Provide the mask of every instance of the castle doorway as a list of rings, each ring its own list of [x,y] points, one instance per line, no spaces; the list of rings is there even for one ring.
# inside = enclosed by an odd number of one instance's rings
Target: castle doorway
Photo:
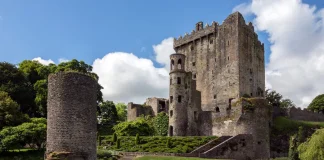
[[[173,136],[173,126],[170,126],[169,129],[169,136]]]

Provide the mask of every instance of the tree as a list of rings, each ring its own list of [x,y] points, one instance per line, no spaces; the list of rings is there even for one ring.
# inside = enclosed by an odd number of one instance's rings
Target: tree
[[[323,129],[319,129],[315,131],[315,132],[311,137],[310,139],[303,143],[298,147],[299,154],[299,158],[302,160],[323,160],[324,158],[324,127]]]
[[[20,105],[20,109],[23,113],[27,113],[31,116],[35,114],[35,110],[36,106],[34,102],[35,94],[33,87],[30,82],[26,79],[24,75],[15,65],[5,62],[0,62],[0,91],[4,91],[7,92],[10,97],[16,102]]]
[[[99,106],[101,111],[101,124],[105,125],[109,125],[110,126],[115,125],[118,119],[117,111],[115,105],[112,101],[104,101],[106,102],[102,102]]]
[[[307,109],[312,111],[315,112],[322,112],[324,115],[324,94],[323,94],[316,96],[312,101],[307,108]]]
[[[161,136],[167,136],[168,132],[169,119],[168,115],[164,112],[160,112],[160,114],[159,112],[155,118],[154,116],[153,124],[155,129],[156,135]]]
[[[295,104],[289,99],[283,99],[283,96],[279,93],[278,93],[274,90],[269,90],[269,89],[265,91],[266,95],[265,96],[267,100],[268,100],[271,106],[274,106],[279,107],[285,109],[292,108],[290,107],[295,107]]]
[[[127,106],[123,103],[117,103],[116,106],[118,116],[118,120],[124,122],[122,121],[126,121],[127,117]]]
[[[0,91],[0,130],[5,126],[14,126],[19,124],[23,122],[28,120],[28,116],[27,115],[20,112],[20,110],[19,106],[16,102],[12,100],[8,94],[9,93],[3,92],[5,91]]]
[[[47,98],[48,86],[47,79],[41,79],[43,80],[38,80],[34,85],[34,89],[36,92],[35,102],[38,107],[38,111],[42,117],[47,117]]]
[[[116,134],[120,136],[136,136],[136,134],[139,134],[141,136],[151,136],[155,134],[155,130],[149,119],[146,118],[148,117],[138,117],[136,120],[132,121],[130,121],[122,122],[114,126],[113,128]]]
[[[46,133],[46,119],[44,118],[32,118],[31,121],[23,123],[23,124],[13,127],[7,127],[0,131],[0,151],[3,151],[11,149],[19,148],[25,146],[26,144],[33,148],[41,149],[45,147]]]

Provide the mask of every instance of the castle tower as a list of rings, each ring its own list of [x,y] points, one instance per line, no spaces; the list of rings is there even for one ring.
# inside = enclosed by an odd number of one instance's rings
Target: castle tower
[[[96,134],[97,130],[96,107],[97,94],[98,83],[91,77],[83,74],[72,72],[63,73],[62,71],[58,73],[49,75],[48,80],[48,107],[47,114],[48,112],[47,123],[47,139],[45,159],[51,159],[55,157],[59,159],[73,159],[92,160],[96,159]]]
[[[171,59],[170,68],[170,79],[169,102],[169,136],[185,136],[187,131],[188,123],[187,109],[188,101],[189,97],[187,91],[186,93],[187,87],[185,83],[185,82],[187,75],[184,69],[185,65],[185,55],[177,53],[170,55],[170,61]]]

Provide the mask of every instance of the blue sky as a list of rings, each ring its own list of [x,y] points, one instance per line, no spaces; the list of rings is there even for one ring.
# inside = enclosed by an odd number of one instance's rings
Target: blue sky
[[[197,1],[174,1],[170,0],[158,1],[145,0],[139,1],[126,0],[110,1],[100,0],[96,1],[84,0],[57,0],[53,1],[47,0],[35,0],[29,1],[17,0],[3,1],[0,1],[0,49],[1,61],[7,61],[13,63],[18,63],[25,59],[32,59],[36,57],[40,57],[44,59],[53,59],[56,63],[59,58],[84,60],[91,64],[94,59],[102,57],[107,53],[119,51],[133,53],[139,57],[150,58],[153,56],[153,52],[152,45],[160,43],[163,39],[170,37],[177,37],[191,31],[194,27],[195,23],[199,21],[210,23],[214,21],[222,22],[232,11],[235,6],[244,2],[243,0],[219,1],[210,0],[197,3]],[[267,38],[262,37],[264,42]]]
[[[253,21],[256,27],[263,31],[258,32],[259,38],[265,45],[266,69],[266,87],[274,89],[283,94],[284,98],[290,98],[299,106],[306,107],[316,95],[323,93],[324,84],[317,80],[324,78],[324,1],[320,0],[206,0],[202,1],[192,0],[163,0],[158,1],[146,0],[109,0],[0,0],[0,61],[5,61],[16,64],[24,60],[40,57],[44,60],[52,60],[56,63],[61,59],[78,59],[94,66],[94,70],[100,77],[99,81],[105,88],[103,92],[105,99],[123,102],[133,101],[140,104],[149,96],[168,97],[168,68],[162,64],[169,64],[168,56],[172,50],[172,46],[167,39],[171,37],[177,37],[193,30],[196,22],[201,21],[209,24],[213,21],[221,23],[236,8],[241,11],[249,11],[243,14],[246,22]],[[267,39],[272,39],[271,44]],[[154,50],[153,45],[158,47]]]

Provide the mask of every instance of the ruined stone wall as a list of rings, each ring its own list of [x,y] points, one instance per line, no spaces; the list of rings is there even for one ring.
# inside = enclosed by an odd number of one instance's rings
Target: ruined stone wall
[[[163,111],[164,112],[168,113],[168,100],[163,98],[159,98],[153,97],[151,98],[147,98],[145,103],[147,106],[151,106],[151,107],[153,111],[153,116],[155,116],[159,113]],[[160,103],[164,103],[165,107],[164,105],[164,109],[161,110],[162,106],[163,107]]]
[[[97,94],[98,83],[91,77],[79,73],[71,72],[66,73],[60,72],[58,73],[49,75],[48,80],[48,93],[47,110],[48,114],[47,121],[47,140],[45,157],[47,157],[54,152],[59,153],[64,152],[68,152],[79,158],[86,160],[96,160],[96,134],[97,130],[96,107]]]
[[[153,110],[151,106],[148,106],[144,105],[146,106],[139,104],[135,104],[131,102],[129,104],[128,102],[127,117],[127,121],[132,121],[136,119],[136,118],[141,116],[142,115],[146,116],[149,115],[153,116],[154,113]]]
[[[251,134],[253,137],[253,143],[256,155],[255,156],[259,158],[266,158],[270,156],[270,134],[269,123],[271,122],[272,110],[268,105],[266,100],[262,98],[250,98],[247,102],[240,99],[233,99],[231,103],[231,110],[228,110],[228,116],[224,116],[216,115],[220,113],[211,112],[212,122],[212,135],[221,136],[227,135],[230,136],[234,136],[240,134]],[[199,126],[205,126],[208,125],[204,123]],[[201,130],[205,130],[202,127]]]
[[[289,109],[288,108],[287,114],[289,118],[294,120],[311,121],[324,121],[324,114],[320,113],[317,113],[309,111],[305,109],[303,110],[302,110],[294,107]]]

